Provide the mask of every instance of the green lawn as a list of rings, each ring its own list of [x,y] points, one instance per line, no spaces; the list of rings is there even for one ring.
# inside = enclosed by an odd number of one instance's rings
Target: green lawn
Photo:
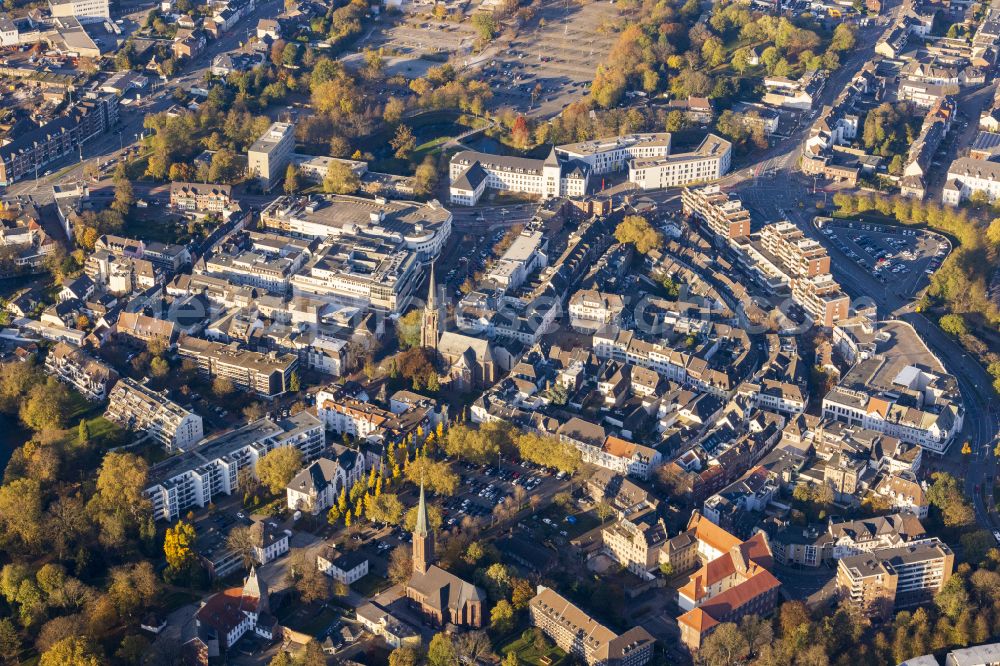
[[[351,584],[351,589],[365,597],[369,598],[380,592],[390,585],[389,581],[372,573],[370,573],[359,580]]]
[[[315,636],[326,629],[335,620],[341,615],[336,608],[327,607],[319,609],[313,604],[306,606],[296,603],[281,612],[278,617],[282,624],[297,631]]]
[[[539,650],[535,645],[534,639],[529,630],[509,643],[501,647],[498,651],[501,655],[506,655],[512,652],[517,655],[519,662],[541,666],[543,657],[548,657],[550,661],[548,666],[560,666],[568,660],[565,652],[551,643],[546,637],[545,642],[545,649]]]

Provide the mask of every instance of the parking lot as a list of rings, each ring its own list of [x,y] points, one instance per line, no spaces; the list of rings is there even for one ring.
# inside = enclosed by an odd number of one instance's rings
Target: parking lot
[[[469,463],[460,463],[462,482],[461,490],[454,496],[444,501],[441,507],[445,528],[454,527],[466,516],[478,518],[488,523],[494,510],[508,499],[519,495],[526,498],[544,491],[556,492],[564,477],[562,473],[524,461],[518,464],[510,463],[501,465],[500,470],[495,466],[478,467]]]
[[[555,115],[570,103],[585,96],[598,64],[604,61],[617,35],[606,27],[619,18],[618,10],[610,3],[592,3],[585,5],[565,2],[550,4],[540,9],[528,28],[522,30],[518,37],[483,66],[483,73],[493,89],[495,102],[499,105],[545,117]]]
[[[951,250],[950,242],[944,237],[936,233],[888,225],[866,224],[855,222],[831,221],[823,226],[822,231],[848,259],[856,263],[900,296],[913,297],[928,283],[930,277]]]
[[[430,19],[423,15],[407,14],[403,19],[395,22],[388,18],[381,22],[367,35],[361,39],[362,48],[383,49],[387,55],[419,57],[432,54],[449,57],[456,55],[467,56],[471,54],[476,38],[476,33],[470,21],[456,22]]]

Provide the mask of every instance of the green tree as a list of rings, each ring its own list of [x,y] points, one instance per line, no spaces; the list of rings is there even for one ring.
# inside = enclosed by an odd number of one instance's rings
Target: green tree
[[[637,215],[630,215],[625,217],[615,230],[614,234],[619,243],[633,243],[640,254],[647,254],[653,250],[662,246],[663,240],[662,234],[652,227],[644,217]]]
[[[11,664],[16,663],[21,646],[21,642],[16,628],[10,618],[0,618],[0,662]]]
[[[351,194],[357,191],[361,184],[360,179],[351,167],[346,163],[338,161],[332,161],[329,165],[323,181],[323,189],[325,192],[338,194]]]
[[[39,660],[39,666],[102,666],[104,659],[99,648],[89,639],[79,636],[75,636],[61,640],[44,653]]]
[[[286,194],[294,194],[299,192],[301,188],[300,181],[299,171],[295,164],[290,163],[286,169],[284,181],[284,190]]]
[[[745,636],[740,631],[736,624],[729,622],[719,624],[705,640],[699,653],[700,659],[709,666],[728,666],[741,662],[747,655],[749,651]]]
[[[397,320],[396,325],[396,332],[398,341],[401,348],[404,349],[419,347],[421,343],[421,332],[423,320],[423,310],[415,308]]]
[[[301,468],[303,461],[301,450],[294,446],[282,446],[269,452],[258,461],[256,468],[258,480],[273,494],[282,493],[290,481]]]
[[[434,635],[429,644],[427,654],[427,662],[428,666],[457,666],[459,662],[457,652],[454,644],[451,638],[448,634],[442,632]]]
[[[496,20],[492,13],[483,11],[479,11],[472,16],[472,24],[480,39],[485,42],[489,42],[496,36],[498,29],[498,25]]]
[[[948,314],[943,316],[939,320],[939,327],[946,333],[959,337],[968,334],[968,330],[965,324],[964,318],[960,315],[956,314]]]
[[[395,494],[385,493],[373,498],[368,504],[366,514],[370,521],[384,523],[391,525],[399,525],[402,518],[404,509],[402,503]]]
[[[395,157],[399,159],[408,159],[416,145],[416,139],[412,132],[411,128],[405,124],[401,124],[397,128],[396,132],[393,138],[390,142],[391,147],[393,148]]]
[[[499,633],[504,633],[510,630],[513,625],[514,617],[514,610],[512,605],[506,599],[502,599],[493,606],[490,613],[491,626]]]
[[[427,197],[433,193],[438,182],[439,176],[438,170],[432,155],[427,155],[423,162],[416,168],[414,178],[414,191],[418,196]]]
[[[175,570],[180,570],[184,569],[193,562],[195,557],[193,549],[196,537],[194,526],[181,519],[173,526],[166,529],[164,543],[164,554],[168,566]]]
[[[51,376],[45,383],[37,384],[29,391],[27,400],[22,404],[20,411],[20,419],[30,428],[37,431],[63,427],[65,415],[69,410],[71,396],[66,386]]]
[[[393,650],[389,656],[389,666],[417,666],[419,662],[419,655],[415,649],[411,647],[402,646]]]
[[[971,524],[974,519],[974,513],[971,505],[960,488],[958,480],[953,476],[945,472],[934,472],[931,477],[933,481],[927,492],[927,498],[931,505],[937,508],[941,513],[944,524],[949,527],[957,527]]]

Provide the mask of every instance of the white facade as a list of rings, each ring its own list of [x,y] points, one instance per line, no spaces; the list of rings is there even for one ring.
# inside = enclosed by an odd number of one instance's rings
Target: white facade
[[[636,184],[643,189],[654,189],[687,185],[699,182],[714,180],[728,173],[731,163],[731,143],[713,135],[708,135],[702,143],[695,151],[661,158],[634,160],[629,164],[629,181]]]
[[[263,419],[205,441],[197,449],[169,458],[151,469],[149,484],[144,493],[152,501],[154,518],[172,521],[192,507],[205,507],[218,495],[230,495],[239,490],[239,471],[245,468],[255,470],[257,462],[270,451],[283,446],[295,446],[301,450],[305,461],[317,458],[325,446],[325,434],[321,423],[306,411],[277,423]]]
[[[340,554],[334,552],[325,552],[317,556],[317,566],[319,570],[339,582],[349,585],[364,577],[369,571],[369,560],[365,557],[337,556]]]
[[[81,23],[90,23],[101,22],[110,19],[110,0],[60,0],[56,1],[50,0],[49,4],[52,17],[74,17]]]
[[[1000,164],[991,161],[979,160],[968,157],[963,157],[953,161],[949,167],[947,178],[948,185],[944,189],[942,197],[943,203],[956,206],[976,192],[983,192],[990,203],[1000,199]]]
[[[109,407],[105,414],[106,418],[130,430],[146,433],[168,449],[186,450],[191,448],[203,438],[203,422],[200,416],[181,407],[161,394],[129,378],[121,378],[109,396]]]

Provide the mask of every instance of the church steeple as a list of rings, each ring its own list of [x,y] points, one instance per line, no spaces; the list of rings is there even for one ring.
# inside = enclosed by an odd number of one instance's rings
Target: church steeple
[[[428,525],[424,486],[421,481],[419,501],[413,538],[413,548],[412,559],[414,572],[426,573],[434,557],[433,537],[429,530]]]
[[[265,582],[258,577],[255,566],[252,563],[249,575],[245,581],[242,597],[256,599],[256,612],[259,614],[269,612],[269,593]]]
[[[440,335],[440,315],[437,301],[436,282],[433,262],[429,269],[430,273],[429,280],[429,291],[422,318],[421,335],[421,345],[436,350],[438,346],[438,342]]]

